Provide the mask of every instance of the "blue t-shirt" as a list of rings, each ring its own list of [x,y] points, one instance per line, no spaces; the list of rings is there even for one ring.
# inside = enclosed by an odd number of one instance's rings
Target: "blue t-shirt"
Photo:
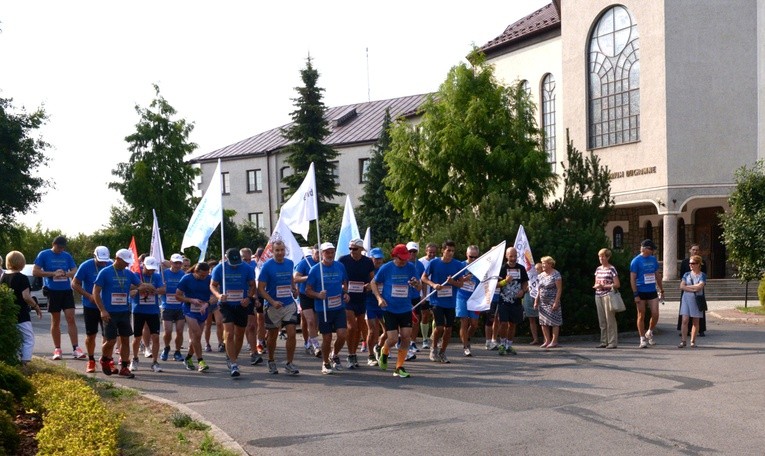
[[[110,313],[130,313],[130,289],[131,285],[139,286],[140,280],[136,274],[126,268],[120,271],[116,270],[112,264],[99,272],[94,283],[101,288],[100,297],[106,311]]]
[[[366,297],[370,292],[364,290],[364,285],[369,283],[374,273],[374,264],[371,258],[362,255],[359,260],[354,260],[352,256],[349,254],[341,257],[338,261],[345,267],[348,277],[348,293],[350,297],[350,302],[356,304],[364,303]]]
[[[182,303],[176,299],[175,293],[179,282],[184,277],[185,273],[182,269],[177,272],[174,272],[170,269],[165,269],[163,272],[166,290],[165,294],[161,296],[161,308],[168,310],[182,310]]]
[[[295,267],[295,271],[303,276],[308,276],[310,270],[313,266],[317,264],[315,260],[309,256],[305,256]],[[306,283],[308,282],[302,282],[298,283],[298,287],[299,293],[305,295]]]
[[[82,263],[79,267],[75,275],[75,276],[81,283],[82,288],[87,292],[92,293],[93,287],[97,276],[101,269],[103,269],[112,264],[110,260],[106,266],[99,267],[95,259],[91,258]],[[90,301],[86,296],[82,296],[82,301],[83,307],[97,309],[95,303]]]
[[[470,297],[475,289],[475,287],[479,285],[480,281],[477,277],[473,276],[470,280],[466,280],[461,288],[457,289],[457,295],[456,297],[457,301],[464,302],[468,301]],[[468,266],[468,262],[463,262],[462,267]]]
[[[232,306],[240,306],[242,299],[249,296],[250,282],[255,281],[255,274],[254,270],[250,265],[243,263],[233,266],[226,262],[215,266],[212,272],[212,280],[220,284],[219,288],[223,293],[227,295],[227,300],[224,304]],[[223,268],[225,264],[225,290],[223,286]]]
[[[378,289],[387,303],[387,307],[381,309],[389,312],[399,314],[411,311],[412,309],[409,280],[416,277],[416,269],[415,265],[409,262],[400,267],[396,265],[394,261],[390,261],[382,266],[377,272],[375,276],[375,280],[378,284]],[[382,284],[381,289],[379,284]]]
[[[630,267],[630,272],[636,274],[637,291],[643,293],[653,292],[657,291],[656,284],[656,274],[659,270],[659,263],[655,256],[651,255],[646,257],[639,253],[631,262]]]
[[[280,302],[284,305],[288,305],[294,302],[293,299],[292,289],[294,264],[292,260],[285,258],[282,263],[278,263],[275,259],[271,258],[262,266],[258,281],[266,283],[265,290],[272,298]],[[263,303],[264,307],[270,307],[271,305],[267,300],[263,299]]]
[[[312,267],[308,275],[307,285],[310,285],[315,292],[319,292],[323,290],[320,269],[323,273],[324,281],[324,285],[327,292],[326,305],[328,311],[341,310],[345,308],[345,304],[343,298],[343,284],[348,281],[345,267],[340,263],[334,260],[332,265],[317,264]],[[317,299],[314,303],[314,311],[324,313],[324,303]]]
[[[444,283],[449,275],[454,279],[456,279],[455,275],[463,268],[463,264],[460,260],[453,259],[447,263],[439,257],[433,259],[429,264],[425,272],[426,276],[433,282],[440,284]],[[450,285],[445,285],[442,289],[434,293],[430,298],[430,302],[437,307],[448,308],[456,308],[456,297],[457,287]]]
[[[77,266],[73,258],[68,252],[64,251],[56,254],[51,248],[40,252],[33,263],[46,272],[52,272],[59,269],[68,272]],[[44,285],[52,290],[58,290],[62,291],[71,290],[71,283],[69,277],[65,277],[60,279],[56,279],[52,277],[44,277]]]
[[[212,278],[209,274],[202,280],[197,280],[193,273],[187,273],[180,281],[177,286],[177,290],[181,290],[186,298],[198,299],[204,302],[209,302],[211,296],[210,285]],[[193,312],[190,303],[185,302],[181,305],[185,314],[201,314],[198,310],[194,309]]]
[[[156,294],[142,295],[138,292],[132,298],[132,312],[142,314],[159,314],[159,308],[160,300],[159,295]],[[151,276],[147,276],[144,271],[138,275],[141,283],[148,283],[152,285],[157,289],[163,286],[161,275],[157,271],[152,272]]]

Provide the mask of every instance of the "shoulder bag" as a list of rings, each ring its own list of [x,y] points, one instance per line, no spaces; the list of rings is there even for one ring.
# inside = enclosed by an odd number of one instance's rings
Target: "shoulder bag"
[[[613,291],[609,293],[611,307],[612,311],[617,312],[621,312],[626,310],[626,307],[621,295],[618,291]]]

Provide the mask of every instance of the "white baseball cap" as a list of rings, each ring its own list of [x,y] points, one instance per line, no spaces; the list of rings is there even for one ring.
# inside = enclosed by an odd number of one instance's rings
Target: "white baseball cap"
[[[95,248],[94,252],[94,256],[97,262],[106,262],[110,261],[110,253],[108,248],[104,246],[99,246]]]
[[[132,265],[134,261],[134,259],[133,255],[131,251],[127,249],[121,249],[116,252],[116,256],[114,257],[121,259],[127,263],[128,265]]]
[[[364,242],[362,239],[356,238],[358,239],[354,239],[349,242],[349,248],[352,248],[357,247],[363,249],[361,250],[365,250],[364,247]]]
[[[330,242],[325,242],[321,244],[320,248],[322,251],[332,249],[334,250],[335,248],[334,244]]]
[[[154,257],[150,256],[148,256],[144,258],[144,268],[148,270],[152,270],[156,271],[160,269],[160,264],[159,260]]]
[[[411,241],[406,244],[406,247],[408,251],[415,250],[419,251],[419,247],[418,243]]]
[[[170,261],[174,263],[177,262],[183,262],[183,256],[177,253],[171,255]]]

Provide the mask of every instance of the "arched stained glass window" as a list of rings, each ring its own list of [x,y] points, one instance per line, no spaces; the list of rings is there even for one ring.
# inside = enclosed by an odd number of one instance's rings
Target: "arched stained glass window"
[[[542,126],[544,134],[544,148],[548,158],[548,162],[552,164],[554,172],[556,160],[556,139],[555,132],[556,116],[555,93],[555,81],[553,75],[548,73],[542,80],[542,88],[541,92],[542,96]]]

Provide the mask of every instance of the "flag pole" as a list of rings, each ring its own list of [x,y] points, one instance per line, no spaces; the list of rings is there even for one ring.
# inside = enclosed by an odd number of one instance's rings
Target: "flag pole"
[[[317,244],[319,247],[319,265],[320,275],[322,290],[325,290],[323,270],[323,256],[321,248],[320,233],[319,225],[318,208],[318,196],[317,194],[315,199],[314,197],[314,211],[317,215],[316,219],[317,239]],[[327,303],[326,299],[322,300],[323,306],[324,322],[327,323]]]
[[[431,292],[415,305],[411,308],[414,310],[428,299],[428,298],[438,291],[434,289]],[[493,251],[501,245],[501,243],[495,246],[474,261],[477,262],[487,255]],[[452,277],[457,276],[469,268],[470,264],[468,264],[456,273],[451,276]],[[447,285],[448,279],[442,283],[441,286]]]
[[[225,261],[225,253],[224,230],[224,221],[225,217],[223,207],[223,193],[222,190],[219,196],[220,200],[221,214],[220,228],[221,238],[221,260],[220,260],[222,276],[222,284],[221,291],[225,292],[226,288],[226,280],[225,265],[223,264]],[[219,157],[217,166],[220,170],[221,161]],[[219,178],[222,179],[222,170]],[[221,183],[221,189],[222,187],[222,181]]]

